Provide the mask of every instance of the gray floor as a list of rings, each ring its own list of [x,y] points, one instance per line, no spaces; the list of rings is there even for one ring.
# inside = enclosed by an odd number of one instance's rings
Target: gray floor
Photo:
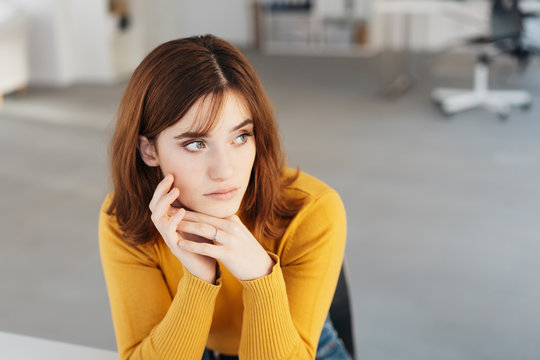
[[[347,256],[351,278],[357,349],[361,359],[540,359],[540,287],[537,282],[540,269],[540,110],[535,106],[529,113],[515,112],[509,121],[503,123],[484,110],[475,110],[445,120],[429,102],[429,90],[436,85],[470,85],[471,62],[421,56],[415,64],[416,86],[403,97],[390,101],[377,95],[383,81],[391,75],[376,59],[327,59],[288,57],[271,57],[249,54],[278,110],[280,125],[290,162],[319,177],[341,192],[349,216]],[[26,97],[8,96],[0,113],[0,211],[0,226],[4,235],[0,257],[0,330],[111,349],[116,347],[97,247],[97,219],[99,206],[108,188],[106,149],[114,114],[125,84],[109,86],[78,85],[67,89],[30,88]],[[540,67],[536,64],[520,75],[509,65],[499,66],[494,82],[495,86],[527,88],[539,101]]]

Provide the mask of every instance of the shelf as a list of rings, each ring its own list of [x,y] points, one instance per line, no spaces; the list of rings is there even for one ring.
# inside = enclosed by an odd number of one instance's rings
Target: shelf
[[[262,52],[273,54],[320,56],[355,56],[362,57],[371,56],[375,53],[367,45],[367,25],[364,19],[354,18],[348,14],[352,13],[344,10],[342,15],[333,13],[326,16],[316,11],[311,7],[289,10],[285,9],[273,10],[266,6],[259,5],[256,9],[257,43]]]

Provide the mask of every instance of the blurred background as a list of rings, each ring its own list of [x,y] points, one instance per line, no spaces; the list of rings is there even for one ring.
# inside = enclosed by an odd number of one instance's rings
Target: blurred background
[[[107,148],[119,102],[132,70],[152,48],[167,40],[210,32],[237,45],[254,66],[276,108],[289,163],[325,181],[342,195],[348,214],[347,255],[355,340],[358,359],[540,359],[540,288],[538,281],[540,266],[540,65],[535,55],[540,36],[538,19],[539,1],[514,2],[505,0],[502,13],[495,14],[492,0],[300,0],[280,1],[92,0],[0,0],[0,228],[3,234],[0,256],[0,331],[113,350],[116,346],[98,250],[97,227],[99,207],[109,189]],[[489,93],[490,89],[514,89],[514,93]]]

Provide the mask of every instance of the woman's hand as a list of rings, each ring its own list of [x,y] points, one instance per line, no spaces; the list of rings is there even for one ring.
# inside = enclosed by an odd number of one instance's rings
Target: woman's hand
[[[185,239],[180,241],[180,247],[188,251],[201,256],[207,256],[219,260],[238,280],[252,280],[270,274],[275,263],[265,250],[236,215],[222,219],[199,213],[187,211],[183,221],[179,224],[179,228],[182,232],[199,236],[214,241],[215,244],[190,241]]]
[[[152,213],[151,218],[157,229],[172,252],[191,274],[210,283],[214,284],[216,279],[216,259],[185,250],[179,247],[179,242],[185,240],[185,237],[177,230],[185,217],[186,211],[183,209],[176,209],[170,206],[179,197],[179,189],[175,187],[171,189],[174,178],[170,173],[157,186],[150,203],[149,207]]]

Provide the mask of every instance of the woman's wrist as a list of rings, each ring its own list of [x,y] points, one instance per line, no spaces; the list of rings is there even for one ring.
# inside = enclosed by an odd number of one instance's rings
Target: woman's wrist
[[[274,266],[276,264],[274,260],[265,252],[266,256],[265,260],[260,262],[260,266],[258,267],[258,271],[249,279],[244,279],[247,280],[255,280],[262,277],[267,276],[271,274]]]
[[[215,285],[219,276],[219,271],[217,262],[216,261],[216,266],[214,272],[205,276],[202,279],[210,284]]]
[[[268,262],[266,266],[266,271],[264,275],[262,276],[266,276],[271,274],[274,266],[275,266],[276,262],[267,254],[268,258]]]
[[[184,265],[185,270],[193,276],[210,284],[215,285],[220,275],[219,266],[216,260],[215,265],[210,267],[208,266],[188,266]]]

